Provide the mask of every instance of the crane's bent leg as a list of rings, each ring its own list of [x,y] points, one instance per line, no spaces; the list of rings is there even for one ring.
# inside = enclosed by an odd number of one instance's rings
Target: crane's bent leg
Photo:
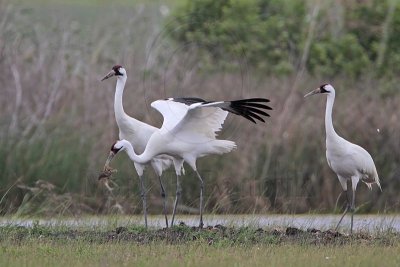
[[[351,213],[351,225],[350,234],[352,234],[353,230],[353,218],[355,210],[355,196],[357,185],[359,181],[359,180],[358,176],[353,176],[352,179],[352,200],[350,209]]]
[[[181,188],[180,181],[180,177],[181,176],[177,175],[176,180],[176,196],[174,204],[172,217],[171,226],[172,227],[174,223],[175,217],[177,206],[178,203],[181,197],[182,190]]]
[[[167,229],[168,227],[168,222],[166,206],[166,196],[165,189],[162,182],[161,177],[162,176],[158,176],[161,189],[161,195],[163,199],[163,212],[165,217],[166,227]]]
[[[143,210],[145,222],[145,225],[146,229],[148,225],[147,222],[147,209],[146,196],[146,192],[144,186],[144,181],[143,176],[140,176],[140,183],[141,195],[143,206]]]
[[[200,181],[200,219],[199,228],[203,228],[203,195],[204,183],[202,178],[196,169],[196,173]]]
[[[335,229],[335,231],[337,231],[339,226],[341,223],[344,217],[347,213],[350,207],[350,202],[349,195],[347,191],[347,179],[344,178],[340,176],[338,176],[338,178],[340,182],[344,192],[345,193],[347,202],[345,210],[342,215]]]

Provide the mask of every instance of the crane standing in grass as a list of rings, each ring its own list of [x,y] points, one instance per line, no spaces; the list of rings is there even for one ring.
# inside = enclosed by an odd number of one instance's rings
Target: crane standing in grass
[[[373,160],[370,154],[365,149],[346,140],[337,134],[334,129],[332,119],[332,111],[335,98],[335,91],[332,85],[328,84],[324,84],[315,90],[310,92],[303,97],[307,97],[318,93],[327,94],[327,100],[325,118],[326,140],[326,155],[328,164],[330,167],[337,175],[341,185],[347,197],[347,204],[344,212],[336,227],[337,230],[342,220],[349,210],[351,211],[351,234],[353,229],[353,217],[355,209],[355,194],[357,185],[360,180],[366,184],[371,191],[373,185],[375,182],[382,191],[377,171]],[[347,190],[347,182],[351,180],[352,192],[352,198],[350,199]]]
[[[216,132],[220,131],[225,120],[229,112],[242,116],[255,123],[258,120],[264,122],[264,119],[260,116],[270,116],[263,109],[268,110],[272,109],[268,106],[264,104],[270,100],[262,98],[245,99],[233,101],[205,101],[194,103],[192,98],[171,98],[163,100],[159,100],[152,102],[151,106],[160,112],[164,118],[162,127],[153,133],[144,151],[140,156],[136,154],[131,143],[125,140],[117,141],[111,148],[110,155],[105,164],[105,168],[109,168],[109,164],[114,156],[120,151],[125,150],[130,158],[134,161],[141,164],[146,164],[158,155],[163,154],[172,155],[185,161],[195,172],[200,182],[200,219],[199,228],[203,227],[203,180],[197,169],[196,164],[197,159],[204,156],[215,154],[223,154],[229,152],[237,146],[234,142],[226,140],[220,140],[216,139]]]
[[[117,77],[114,105],[115,118],[119,129],[119,139],[125,139],[132,143],[138,151],[144,151],[148,141],[151,136],[158,128],[155,127],[140,121],[126,114],[123,107],[123,94],[127,77],[126,69],[119,65],[115,65],[112,69],[102,80],[102,81],[114,76]],[[179,181],[179,177],[183,171],[183,161],[168,155],[160,155],[153,158],[150,162],[158,177],[161,189],[161,193],[163,200],[163,212],[165,217],[166,227],[168,227],[168,220],[166,210],[166,193],[161,178],[163,171],[170,167],[173,162],[177,177],[177,181]],[[146,192],[144,185],[143,173],[145,168],[144,164],[134,162],[134,166],[140,179],[141,196],[143,204],[143,210],[145,222],[145,226],[147,227],[147,213]],[[180,193],[177,189],[177,193],[175,202],[176,203]],[[176,205],[175,203],[173,212],[173,218],[176,210]]]

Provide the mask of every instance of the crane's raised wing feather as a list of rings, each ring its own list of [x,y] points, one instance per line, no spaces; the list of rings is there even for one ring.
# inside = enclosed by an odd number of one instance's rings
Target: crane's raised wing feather
[[[228,101],[205,101],[199,98],[170,98],[168,99],[155,101],[150,105],[157,110],[163,115],[164,119],[161,129],[163,131],[173,132],[175,135],[180,134],[182,138],[185,132],[185,139],[191,138],[193,140],[201,137],[215,139],[216,133],[221,129],[228,112],[241,116],[255,123],[258,120],[264,122],[266,121],[260,116],[270,116],[265,110],[272,110],[272,108],[266,105],[270,100],[262,98],[256,98]]]
[[[221,109],[217,107],[204,107],[198,104],[194,104],[189,107],[186,114],[182,119],[175,127],[171,132],[180,138],[190,142],[197,141],[203,142],[205,140],[215,139],[216,133],[222,129],[222,126],[228,114],[228,112]]]
[[[177,102],[173,99],[168,99],[166,100],[158,100],[153,102],[151,106],[159,111],[163,115],[164,119],[162,127],[159,129],[162,131],[167,131],[186,141],[198,140],[202,142],[206,139],[215,139],[216,132],[220,130],[228,112],[218,107],[213,107],[210,105],[206,105],[207,108],[203,108],[202,103],[197,102],[189,106],[181,102]]]
[[[163,124],[161,129],[165,129],[169,130],[173,129],[180,120],[185,116],[188,109],[191,104],[198,103],[202,103],[207,102],[201,98],[191,97],[181,97],[179,98],[169,98],[162,100],[157,100],[151,103],[151,106],[161,113],[163,117]]]
[[[163,117],[163,122],[162,126],[159,130],[165,130],[169,131],[173,129],[183,118],[186,114],[188,109],[189,109],[189,106],[185,104],[180,102],[176,102],[169,99],[165,99],[167,100],[157,100],[151,103],[151,106],[161,113]]]
[[[263,110],[272,110],[272,108],[263,103],[271,102],[269,99],[261,98],[249,98],[251,99],[246,99],[230,101],[221,101],[207,102],[201,103],[201,106],[209,106],[218,107],[229,112],[243,117],[255,123],[257,119],[262,122],[266,121],[259,115],[270,117],[270,115]]]

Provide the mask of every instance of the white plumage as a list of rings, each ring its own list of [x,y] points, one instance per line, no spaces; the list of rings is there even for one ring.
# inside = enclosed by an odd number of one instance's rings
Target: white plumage
[[[108,79],[113,76],[117,76],[117,81],[114,102],[114,109],[116,121],[119,129],[119,138],[124,139],[132,143],[135,148],[138,152],[143,152],[150,137],[158,128],[145,123],[131,117],[125,113],[123,106],[123,94],[127,77],[126,69],[116,64],[112,69],[102,80]],[[166,196],[164,187],[161,178],[163,171],[167,169],[174,163],[175,170],[177,177],[177,181],[179,181],[179,176],[184,172],[183,167],[183,161],[168,155],[160,155],[153,158],[150,162],[159,179],[163,201],[163,210],[167,228],[168,226],[168,221],[166,211]],[[143,209],[145,220],[145,225],[147,228],[147,215],[146,192],[144,188],[143,173],[146,165],[134,162],[134,166],[140,179],[141,196],[143,203]],[[176,203],[180,194],[177,189]],[[176,205],[174,205],[173,216],[174,217],[176,209]]]
[[[187,162],[196,173],[200,181],[200,227],[203,226],[202,212],[203,208],[203,180],[197,170],[196,164],[196,160],[201,157],[212,154],[222,154],[227,153],[236,148],[236,144],[228,140],[220,140],[216,139],[216,133],[222,129],[222,125],[227,116],[228,111],[246,118],[254,122],[257,120],[264,121],[259,115],[269,116],[263,109],[271,110],[271,108],[262,103],[269,102],[269,99],[258,98],[229,101],[208,102],[200,99],[192,98],[170,98],[168,99],[155,101],[150,105],[157,110],[163,115],[164,119],[162,127],[154,132],[150,138],[144,151],[141,155],[137,155],[133,147],[136,144],[123,140],[117,141],[112,148],[108,162],[110,161],[115,154],[122,150],[126,150],[131,160],[144,165],[158,155],[163,154],[172,155]]]
[[[338,135],[334,129],[332,119],[332,111],[335,98],[335,89],[329,84],[324,84],[315,90],[305,95],[305,97],[320,93],[327,94],[327,100],[325,116],[326,142],[326,156],[328,164],[330,167],[337,175],[341,185],[347,196],[347,206],[336,228],[338,228],[343,218],[350,208],[351,212],[351,233],[353,228],[353,218],[355,207],[355,192],[359,181],[364,182],[370,190],[375,182],[380,189],[381,189],[379,178],[374,162],[370,154],[363,148],[346,140]],[[352,190],[352,198],[351,201],[347,192],[347,182],[351,180]]]

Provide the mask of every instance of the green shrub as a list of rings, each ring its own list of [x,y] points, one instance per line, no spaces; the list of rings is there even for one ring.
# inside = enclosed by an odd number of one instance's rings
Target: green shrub
[[[200,51],[206,51],[212,57],[201,57],[213,61],[215,67],[227,66],[235,58],[244,58],[250,66],[271,74],[289,74],[298,68],[309,33],[312,29],[313,36],[309,54],[307,59],[307,70],[312,74],[325,75],[331,77],[344,74],[349,77],[356,77],[374,67],[381,71],[376,74],[385,75],[392,75],[399,72],[400,55],[400,5],[396,2],[373,0],[360,3],[356,1],[349,1],[342,4],[326,2],[320,4],[315,29],[311,26],[311,19],[314,6],[307,1],[287,0],[283,1],[271,0],[227,0],[221,1],[193,0],[176,9],[172,16],[174,20],[166,25],[173,39],[182,44],[192,43],[198,46]],[[337,15],[333,10],[343,10],[344,15]],[[389,19],[389,10],[394,7],[392,19]],[[386,30],[388,38],[384,38]]]

